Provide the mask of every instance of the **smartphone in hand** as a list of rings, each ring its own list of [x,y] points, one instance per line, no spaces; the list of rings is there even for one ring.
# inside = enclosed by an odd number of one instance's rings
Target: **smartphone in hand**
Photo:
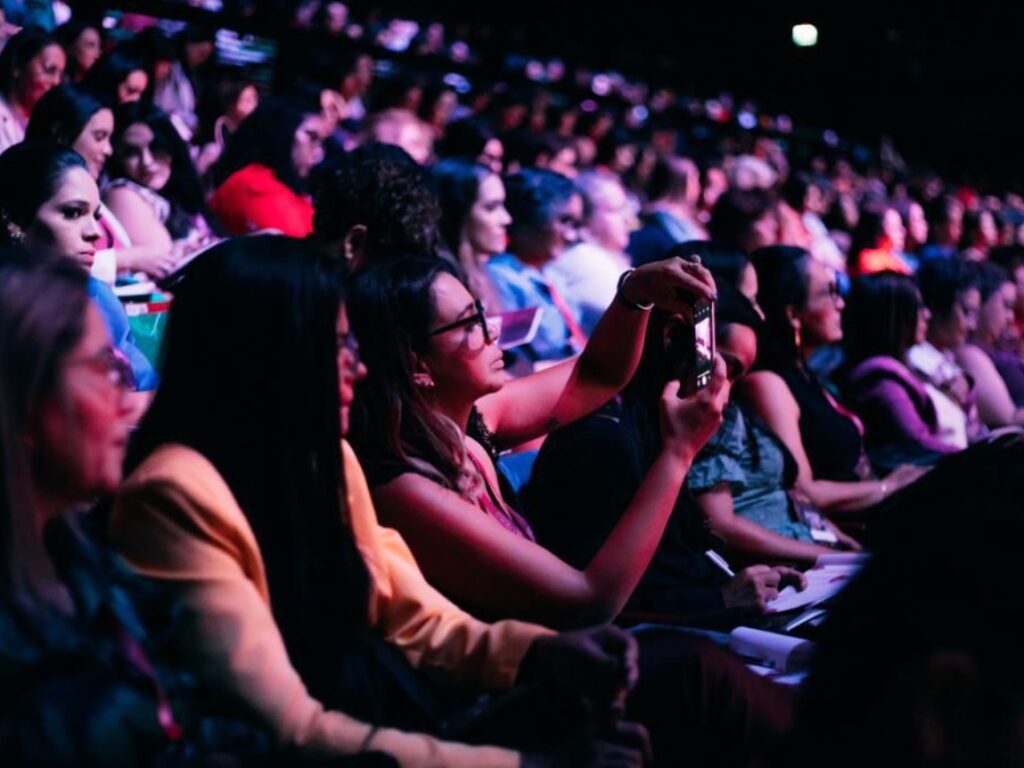
[[[715,354],[715,331],[714,302],[701,300],[694,306],[693,345],[693,363],[687,374],[687,380],[681,381],[680,395],[689,396],[704,388],[709,384],[713,370]]]

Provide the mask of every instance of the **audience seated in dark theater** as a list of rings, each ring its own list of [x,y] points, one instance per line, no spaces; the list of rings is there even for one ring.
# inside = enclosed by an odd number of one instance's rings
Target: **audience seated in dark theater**
[[[450,677],[475,690],[552,680],[592,699],[595,712],[607,711],[611,696],[635,677],[633,641],[619,631],[606,628],[556,637],[540,626],[513,621],[485,624],[462,612],[427,585],[399,534],[378,525],[358,460],[344,441],[355,383],[366,374],[344,310],[344,265],[300,241],[278,236],[262,236],[223,242],[193,263],[176,296],[167,344],[163,385],[134,443],[131,474],[115,500],[110,539],[136,572],[172,589],[183,605],[179,649],[215,693],[249,711],[281,743],[309,756],[349,755],[373,748],[394,756],[404,766],[519,766],[521,756],[510,749],[442,742],[446,726],[470,699],[430,682],[430,676]],[[557,718],[543,727],[546,710],[533,698],[534,711],[521,711],[496,734],[507,744],[556,749],[573,724]],[[611,765],[614,758],[639,766],[639,753],[626,743],[636,730],[623,723],[621,745],[570,744],[558,764]],[[560,665],[577,670],[575,679],[562,675]],[[213,382],[206,373],[212,364],[221,372]]]

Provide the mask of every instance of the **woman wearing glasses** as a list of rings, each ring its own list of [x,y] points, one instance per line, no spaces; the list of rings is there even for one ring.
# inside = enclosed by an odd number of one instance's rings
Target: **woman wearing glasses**
[[[806,496],[815,507],[833,515],[848,515],[878,504],[899,488],[913,481],[924,471],[916,467],[901,467],[883,480],[875,477],[865,451],[863,423],[842,404],[830,385],[810,369],[807,362],[816,351],[840,341],[843,335],[842,313],[845,305],[831,271],[802,248],[775,246],[756,250],[751,257],[759,283],[758,299],[766,318],[758,339],[758,359],[754,370],[737,389],[739,398],[781,439],[797,464],[796,490]]]
[[[618,296],[580,357],[518,380],[506,381],[501,350],[479,303],[441,260],[410,259],[377,265],[357,275],[349,308],[370,374],[358,390],[354,413],[354,444],[366,466],[382,518],[405,535],[433,584],[484,615],[524,617],[561,626],[578,626],[615,617],[635,587],[658,542],[693,457],[718,426],[725,397],[724,371],[718,370],[710,387],[694,398],[678,398],[678,381],[666,388],[662,400],[665,437],[662,452],[621,523],[586,570],[573,569],[536,544],[530,528],[502,493],[494,463],[495,451],[530,441],[591,412],[612,398],[631,377],[640,356],[652,299],[688,313],[690,300],[677,298],[676,289],[708,298],[714,285],[705,269],[676,259],[649,265],[627,274]],[[482,578],[466,579],[467,572],[478,572]]]
[[[382,522],[399,530],[430,583],[476,615],[527,619],[558,627],[579,627],[616,618],[642,578],[661,540],[694,457],[718,428],[729,389],[722,360],[718,358],[710,385],[695,396],[680,398],[678,379],[662,386],[659,405],[661,432],[656,455],[611,532],[585,566],[576,569],[536,543],[533,532],[503,491],[494,464],[497,451],[538,437],[589,414],[612,399],[632,377],[639,362],[652,306],[690,317],[692,297],[712,298],[711,276],[701,266],[675,259],[652,263],[624,274],[618,293],[580,356],[511,382],[504,377],[502,355],[477,301],[442,260],[412,258],[376,264],[357,275],[348,307],[369,375],[358,385],[353,408],[353,442],[364,465]],[[651,730],[655,752],[669,761],[704,749],[725,751],[762,748],[784,718],[787,704],[748,679],[732,658],[697,649],[677,635],[640,634],[641,683],[628,711]],[[691,697],[697,680],[716,680]]]
[[[526,169],[506,178],[506,205],[512,221],[507,225],[509,240],[508,251],[487,260],[486,269],[500,304],[499,312],[539,307],[542,313],[538,330],[532,341],[509,354],[510,370],[518,375],[580,353],[586,343],[586,334],[580,324],[579,308],[568,298],[562,279],[550,270],[554,261],[579,240],[583,214],[583,202],[572,181],[564,176],[546,169]]]
[[[151,668],[147,671],[141,630],[125,575],[83,531],[89,522],[75,510],[118,488],[129,430],[127,391],[131,386],[131,371],[112,346],[101,314],[89,300],[86,273],[71,260],[41,260],[35,256],[8,260],[0,270],[0,504],[0,753],[10,765],[137,765],[146,762],[172,742],[168,728],[178,728],[169,709],[161,727]]]

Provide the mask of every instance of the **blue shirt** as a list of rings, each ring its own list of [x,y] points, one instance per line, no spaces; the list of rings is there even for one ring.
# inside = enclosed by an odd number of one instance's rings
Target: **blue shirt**
[[[542,360],[560,360],[581,352],[572,344],[572,334],[563,316],[552,298],[552,290],[556,291],[567,303],[575,321],[579,323],[579,312],[566,298],[565,292],[556,275],[546,276],[538,269],[521,261],[513,255],[505,253],[487,260],[486,267],[496,290],[503,312],[536,307],[542,307],[542,318],[536,335],[530,343],[511,351],[513,357],[524,357],[531,362]]]
[[[120,301],[106,283],[90,277],[88,283],[89,296],[100,311],[114,346],[126,356],[131,365],[135,378],[137,391],[144,391],[156,389],[159,379],[158,374],[135,342],[131,332],[127,315]]]
[[[784,484],[786,458],[778,438],[746,419],[740,407],[731,401],[724,410],[722,425],[694,460],[687,477],[687,487],[696,495],[713,490],[719,483],[728,483],[732,494],[735,514],[751,521],[779,535],[802,541],[813,541],[808,525],[796,517]]]

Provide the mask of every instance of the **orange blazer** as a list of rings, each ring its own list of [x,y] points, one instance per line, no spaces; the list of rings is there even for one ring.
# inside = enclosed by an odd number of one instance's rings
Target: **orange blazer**
[[[315,754],[352,754],[362,749],[388,752],[404,766],[518,767],[519,754],[505,749],[454,744],[425,735],[384,728],[378,729],[323,706],[312,698],[290,662],[272,614],[265,570],[254,533],[225,482],[214,467],[198,452],[178,444],[159,447],[130,477],[116,498],[111,523],[112,543],[132,567],[142,575],[175,584],[184,607],[182,650],[206,683],[232,697],[254,712],[282,743],[294,745]],[[342,445],[350,517],[357,544],[371,576],[370,623],[401,650],[416,668],[437,670],[484,687],[503,688],[512,685],[522,659],[533,640],[552,631],[516,620],[487,624],[468,615],[427,584],[405,542],[396,531],[379,525],[362,470],[349,444]]]

